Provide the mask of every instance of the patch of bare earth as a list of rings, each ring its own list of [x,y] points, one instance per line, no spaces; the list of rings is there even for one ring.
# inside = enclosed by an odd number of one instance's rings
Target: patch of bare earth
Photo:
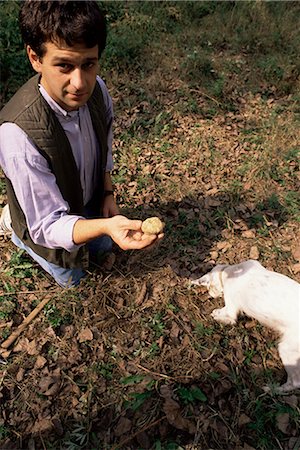
[[[290,174],[300,170],[294,162],[285,162],[281,185],[267,173],[272,160],[280,167],[281,158],[273,139],[274,130],[287,133],[286,119],[279,117],[275,123],[269,119],[278,103],[276,99],[266,104],[258,97],[250,96],[240,99],[238,112],[220,114],[209,120],[200,115],[185,115],[177,111],[177,87],[167,83],[161,95],[170,121],[153,137],[127,144],[121,136],[122,129],[136,124],[138,134],[144,131],[138,121],[147,104],[137,106],[136,117],[133,110],[118,112],[116,124],[116,172],[125,167],[123,183],[116,186],[120,204],[129,216],[144,218],[156,214],[166,222],[165,237],[160,246],[152,251],[124,253],[115,248],[117,259],[110,271],[94,266],[79,288],[64,292],[39,270],[26,279],[7,274],[11,256],[15,250],[6,238],[1,240],[1,281],[4,297],[9,294],[17,306],[9,320],[0,320],[3,342],[45,297],[50,296],[48,305],[24,330],[10,348],[2,352],[0,382],[1,424],[3,431],[1,448],[54,448],[149,449],[158,443],[176,442],[186,449],[256,449],[258,437],[277,443],[280,449],[294,449],[299,445],[299,397],[298,393],[279,397],[262,392],[263,385],[283,382],[285,373],[277,351],[275,334],[251,319],[241,318],[236,327],[218,325],[210,316],[211,311],[223,301],[210,299],[203,288],[190,287],[189,280],[208,271],[215,263],[236,263],[249,258],[258,259],[268,268],[281,272],[300,281],[299,224],[291,215],[266,201],[273,191],[280,200],[289,185]],[[200,105],[210,100],[195,91],[194,96]],[[269,132],[269,140],[261,143],[258,136]],[[114,92],[117,102],[129,93]],[[268,412],[278,410],[275,421],[268,418]],[[263,415],[263,426],[259,419]]]

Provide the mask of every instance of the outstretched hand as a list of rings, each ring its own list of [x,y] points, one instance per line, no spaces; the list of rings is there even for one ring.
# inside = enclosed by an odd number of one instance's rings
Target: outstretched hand
[[[121,249],[126,250],[141,249],[146,248],[150,246],[155,242],[162,239],[163,234],[158,235],[152,235],[146,234],[141,231],[142,221],[140,220],[131,220],[125,217],[126,216],[117,215],[109,219],[109,226],[108,233],[113,240]]]

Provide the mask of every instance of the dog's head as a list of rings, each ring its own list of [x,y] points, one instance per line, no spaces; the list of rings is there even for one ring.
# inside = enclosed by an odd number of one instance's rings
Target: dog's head
[[[211,271],[200,278],[195,280],[191,282],[191,284],[201,286],[205,286],[208,290],[210,296],[214,298],[216,298],[221,297],[223,293],[224,288],[223,290],[222,271],[227,267],[229,266],[226,265],[218,265],[211,270],[213,271]]]

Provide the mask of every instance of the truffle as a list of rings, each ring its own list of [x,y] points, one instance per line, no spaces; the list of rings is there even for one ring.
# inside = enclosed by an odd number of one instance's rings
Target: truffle
[[[163,231],[164,227],[165,224],[157,217],[150,217],[143,221],[141,229],[142,229],[143,233],[150,234],[159,234]]]

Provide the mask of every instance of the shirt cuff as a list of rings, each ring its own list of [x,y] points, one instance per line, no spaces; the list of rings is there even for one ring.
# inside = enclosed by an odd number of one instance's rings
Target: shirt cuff
[[[73,251],[77,250],[85,244],[78,245],[74,243],[73,238],[73,231],[75,223],[80,219],[85,219],[85,217],[72,215],[65,215],[55,221],[51,228],[50,238],[52,242],[56,242],[58,248],[62,248],[69,252],[73,252]]]

